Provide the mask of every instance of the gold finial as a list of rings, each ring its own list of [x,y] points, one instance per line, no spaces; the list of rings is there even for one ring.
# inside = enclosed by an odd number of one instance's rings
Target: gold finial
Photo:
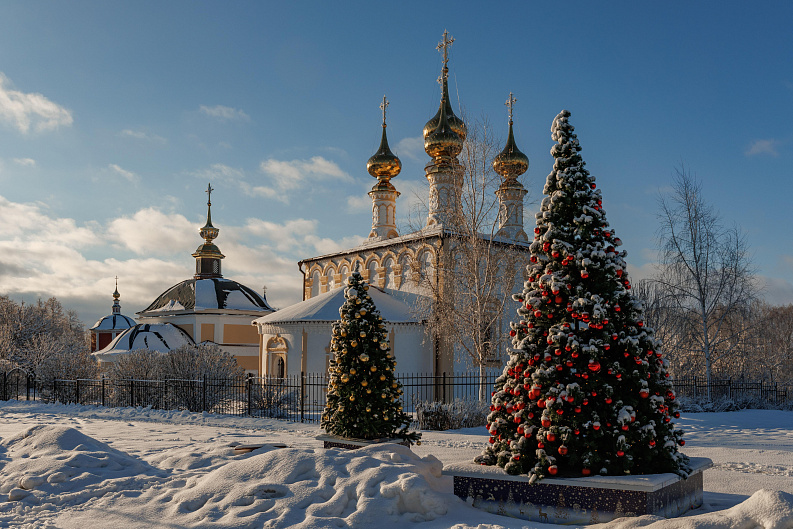
[[[508,110],[509,122],[512,123],[513,119],[513,106],[516,101],[517,103],[517,99],[515,98],[514,97],[512,92],[510,92],[509,97],[505,104],[508,108]]]
[[[220,260],[224,258],[219,249],[213,242],[219,235],[219,229],[212,225],[211,216],[211,194],[214,190],[209,183],[205,192],[208,194],[207,208],[207,223],[199,230],[200,236],[206,241],[192,254],[197,260],[195,279],[201,279],[217,277],[222,277],[220,270]]]
[[[118,291],[118,276],[115,276],[115,290],[113,294],[113,298],[117,301],[120,297],[120,295]]]
[[[450,48],[455,39],[449,35],[447,30],[445,28],[443,35],[443,40],[438,44],[436,48],[440,52],[442,49],[443,57],[444,75],[447,75],[448,71],[447,65],[448,61],[448,48]]]
[[[379,108],[381,108],[382,112],[383,123],[383,127],[386,127],[386,110],[390,103],[388,101],[385,95],[383,97],[383,101]]]

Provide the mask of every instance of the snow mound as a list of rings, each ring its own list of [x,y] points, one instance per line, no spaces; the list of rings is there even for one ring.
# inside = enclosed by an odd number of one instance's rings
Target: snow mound
[[[0,494],[6,494],[9,501],[23,500],[36,503],[42,500],[58,503],[65,500],[63,494],[71,492],[71,502],[101,495],[109,488],[108,480],[133,477],[142,474],[153,474],[158,472],[147,464],[117,450],[70,427],[38,424],[0,443],[0,457],[5,460],[0,468]]]
[[[624,529],[646,528],[658,529],[793,529],[793,495],[780,491],[772,491],[763,489],[756,492],[745,501],[727,510],[669,519],[665,519],[654,516],[643,516],[635,518],[622,518],[609,523],[589,527],[593,528]]]
[[[187,484],[173,496],[169,514],[172,518],[191,523],[218,522],[222,525],[259,527],[266,523],[268,527],[370,527],[432,520],[446,514],[451,495],[443,490],[450,490],[450,478],[441,476],[442,463],[433,456],[419,457],[405,447],[396,445],[380,445],[352,451],[314,449],[274,449],[262,454],[257,451],[243,459],[231,462]]]

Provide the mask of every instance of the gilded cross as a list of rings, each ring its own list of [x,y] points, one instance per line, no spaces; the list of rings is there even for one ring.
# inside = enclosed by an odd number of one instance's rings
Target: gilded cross
[[[443,50],[443,60],[444,68],[447,67],[448,57],[448,48],[451,46],[455,39],[449,35],[447,30],[444,30],[443,37],[443,41],[438,44],[436,48],[438,51]]]
[[[208,195],[208,206],[211,206],[211,192],[215,190],[212,187],[211,189],[211,184],[208,184],[207,190],[206,191]]]
[[[390,104],[386,98],[385,94],[383,97],[383,101],[379,108],[382,110],[383,122],[383,126],[385,126],[386,122],[386,109],[389,104]]]
[[[509,121],[512,122],[513,114],[513,106],[517,99],[513,97],[513,93],[511,92],[510,91],[509,97],[505,104],[508,108]]]

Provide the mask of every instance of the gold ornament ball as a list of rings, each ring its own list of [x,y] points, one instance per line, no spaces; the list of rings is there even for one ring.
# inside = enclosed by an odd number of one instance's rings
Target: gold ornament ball
[[[385,399],[387,396],[384,392],[382,395],[381,393],[381,398]]]
[[[347,334],[345,330],[342,330],[341,332],[341,336],[344,337],[346,337]]]
[[[389,420],[388,416],[384,416],[383,418],[386,422],[387,421]]]
[[[356,313],[355,316],[356,319],[360,319],[361,316],[360,313]]]
[[[366,337],[366,332],[362,331],[360,331],[359,336],[362,338]]]
[[[355,396],[351,395],[349,398],[349,400],[352,401],[350,402],[355,401]]]
[[[385,375],[383,375],[381,374],[379,378],[382,382],[383,381],[386,379]]]
[[[351,342],[351,346],[353,347],[357,347],[357,342],[356,340],[352,340]]]
[[[365,380],[361,382],[361,385],[364,387],[368,386],[368,382]]]
[[[375,372],[377,371],[377,367],[375,366],[371,366],[370,370],[372,371],[370,372]]]
[[[392,384],[392,388],[397,388],[398,386],[399,385],[395,382],[393,383]]]
[[[372,392],[373,391],[369,388],[367,388],[366,391],[367,394],[371,394]]]
[[[366,354],[364,353],[359,357],[361,361],[366,362],[371,358]]]
[[[361,308],[359,312],[361,316],[364,316],[367,312],[368,311],[364,308]]]
[[[356,370],[355,368],[351,368],[350,370],[350,374],[354,375],[356,374]]]
[[[341,377],[341,381],[344,383],[347,383],[349,380],[349,376],[345,374]]]
[[[367,412],[371,412],[371,408],[369,407],[367,407],[366,410]]]
[[[342,350],[342,354],[345,355],[349,352],[348,351],[346,348]]]
[[[345,409],[344,406],[339,406],[338,411],[340,412],[344,412]]]

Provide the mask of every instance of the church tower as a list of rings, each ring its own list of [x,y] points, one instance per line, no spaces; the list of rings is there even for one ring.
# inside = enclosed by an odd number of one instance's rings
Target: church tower
[[[211,184],[208,184],[207,190],[208,198],[207,204],[208,208],[206,224],[201,228],[199,234],[203,237],[205,242],[197,248],[196,252],[192,254],[196,261],[196,272],[194,276],[195,279],[200,279],[221,278],[221,261],[225,256],[221,254],[219,248],[212,242],[219,236],[219,229],[212,225],[211,216]]]
[[[528,238],[524,230],[523,217],[523,199],[527,192],[517,178],[528,170],[529,162],[528,157],[518,149],[514,139],[513,130],[513,105],[517,101],[510,92],[507,102],[509,121],[508,141],[505,147],[495,158],[493,162],[493,168],[504,180],[496,192],[499,202],[499,211],[498,215],[499,229],[496,235],[518,241],[528,242]]]
[[[118,335],[135,325],[134,319],[121,314],[120,295],[118,291],[118,278],[116,277],[115,289],[113,293],[113,302],[111,314],[104,317],[98,321],[89,329],[91,342],[91,352],[97,351],[107,346]]]
[[[443,41],[436,47],[443,52],[443,67],[440,79],[442,94],[438,112],[428,121],[423,130],[425,151],[432,159],[425,167],[425,173],[429,183],[429,209],[426,227],[441,226],[452,223],[453,215],[459,211],[463,182],[463,167],[457,159],[462,150],[467,131],[464,122],[454,114],[449,97],[448,82],[448,49],[454,41],[444,30]]]
[[[379,179],[368,194],[372,199],[372,227],[369,236],[370,241],[384,240],[398,237],[395,220],[396,199],[400,194],[390,182],[390,179],[395,177],[401,172],[401,160],[391,152],[388,144],[386,132],[386,109],[389,103],[384,95],[381,106],[383,119],[382,126],[382,136],[379,150],[367,161],[367,169],[370,175]]]

